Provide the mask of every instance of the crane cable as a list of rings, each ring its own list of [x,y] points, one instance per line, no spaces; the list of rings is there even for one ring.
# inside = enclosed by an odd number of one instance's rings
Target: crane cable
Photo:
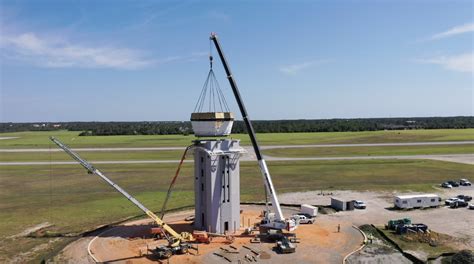
[[[49,215],[50,223],[53,223],[52,216],[52,198],[53,194],[52,179],[52,157],[51,146],[51,142],[49,142],[49,181]]]
[[[167,192],[167,194],[161,210],[161,219],[163,219],[168,201],[171,195],[171,192],[174,185],[176,181],[182,166],[186,157],[186,155],[189,149],[190,149],[194,146],[192,145],[188,146],[187,146],[182,156],[179,164],[175,173],[174,177],[173,177]]]
[[[210,69],[205,82],[202,88],[201,92],[199,96],[193,112],[202,112],[206,111],[206,105],[208,105],[207,112],[215,112],[219,110],[222,112],[231,112],[226,101],[224,94],[221,89],[213,70],[212,42],[210,41],[209,61],[209,65]]]

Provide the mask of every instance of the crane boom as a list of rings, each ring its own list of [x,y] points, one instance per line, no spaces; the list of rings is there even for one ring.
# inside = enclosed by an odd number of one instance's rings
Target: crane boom
[[[107,177],[100,171],[91,164],[85,160],[81,158],[78,154],[73,151],[67,146],[55,138],[50,136],[50,140],[53,142],[81,165],[90,173],[97,175],[114,188],[140,209],[171,235],[179,241],[183,241],[188,239],[175,231],[151,211],[123,189]]]
[[[275,216],[276,220],[280,221],[284,221],[285,219],[283,216],[276,192],[272,182],[271,176],[265,160],[262,155],[256,137],[253,127],[242,99],[236,83],[221,47],[218,39],[216,34],[212,33],[210,37],[214,44],[216,48],[225,70],[229,82],[243,118],[246,128],[251,140],[253,148],[255,152],[259,165],[260,170],[264,179],[265,186],[267,191],[270,195],[272,200],[272,206],[275,211]]]

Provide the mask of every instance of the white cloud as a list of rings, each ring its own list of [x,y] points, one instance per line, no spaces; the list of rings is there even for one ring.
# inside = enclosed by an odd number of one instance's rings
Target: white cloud
[[[192,62],[200,59],[203,57],[209,56],[209,52],[193,52],[189,55],[183,56],[170,56],[168,57],[157,61],[158,64],[164,64],[174,62]]]
[[[469,72],[474,73],[474,52],[470,52],[472,53],[467,53],[458,55],[450,56],[444,56],[428,59],[422,59],[416,61],[422,63],[436,64],[440,65],[449,70],[461,72]]]
[[[71,44],[64,40],[40,37],[33,33],[24,33],[17,35],[3,35],[0,41],[0,46],[2,49],[2,55],[11,58],[32,63],[44,67],[56,67],[61,68],[70,67],[95,68],[135,69],[147,66],[154,62],[146,59],[138,51],[129,49],[110,47],[96,47],[86,46],[79,44]]]
[[[474,23],[467,23],[467,24],[456,26],[446,31],[432,35],[430,39],[432,40],[445,38],[461,34],[465,33],[474,32]]]
[[[279,68],[280,71],[286,74],[293,75],[294,75],[301,71],[316,65],[321,64],[327,62],[327,60],[317,60],[313,61],[309,61],[295,64],[286,65]]]

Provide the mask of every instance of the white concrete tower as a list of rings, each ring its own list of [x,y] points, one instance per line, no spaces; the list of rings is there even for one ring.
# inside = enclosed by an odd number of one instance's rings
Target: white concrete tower
[[[225,139],[219,139],[215,140],[195,140],[194,157],[195,171],[194,175],[195,195],[195,219],[194,224],[196,229],[205,230],[209,232],[218,233],[233,232],[239,229],[240,225],[240,184],[239,163],[240,153],[244,150],[240,147],[239,140]]]

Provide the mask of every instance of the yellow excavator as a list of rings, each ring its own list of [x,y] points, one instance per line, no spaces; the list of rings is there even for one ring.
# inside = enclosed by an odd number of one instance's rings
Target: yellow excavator
[[[168,258],[176,254],[186,254],[191,246],[189,243],[196,240],[190,232],[184,232],[178,233],[156,215],[114,182],[112,181],[90,163],[83,159],[76,153],[67,146],[54,137],[50,137],[50,140],[63,150],[87,170],[89,174],[93,174],[97,175],[123,195],[152,219],[156,222],[156,224],[166,231],[163,235],[165,236],[168,241],[168,245],[160,246],[151,251],[160,258]]]

